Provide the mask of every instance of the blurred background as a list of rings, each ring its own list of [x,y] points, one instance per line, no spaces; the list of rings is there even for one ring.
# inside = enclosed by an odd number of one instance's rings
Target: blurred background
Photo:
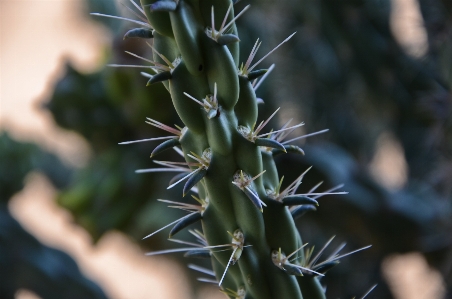
[[[256,93],[266,102],[259,110],[262,119],[281,107],[271,126],[275,128],[291,118],[296,122],[305,121],[304,134],[328,128],[328,133],[298,141],[306,156],[282,155],[277,160],[280,173],[290,182],[310,165],[314,166],[301,186],[305,191],[323,180],[322,191],[342,183],[348,195],[322,198],[317,212],[303,216],[297,222],[305,242],[320,246],[335,234],[337,244],[346,240],[348,251],[370,244],[373,248],[347,258],[324,278],[328,298],[350,298],[362,295],[374,284],[379,284],[368,298],[421,299],[452,299],[452,150],[451,111],[452,55],[452,2],[445,0],[244,0],[235,6],[239,9],[250,3],[252,7],[238,22],[243,61],[247,57],[256,39],[261,38],[263,42],[257,56],[262,56],[292,32],[297,31],[293,39],[263,63],[262,68],[275,62],[276,68]],[[168,94],[161,84],[145,87],[146,79],[135,69],[105,68],[106,63],[137,64],[142,63],[123,51],[130,51],[145,57],[150,55],[149,47],[142,41],[121,39],[132,23],[89,16],[89,11],[136,18],[124,5],[132,7],[129,1],[95,0],[0,0],[0,298],[114,298],[225,298],[216,287],[196,282],[198,274],[186,268],[187,261],[179,254],[145,258],[146,251],[177,247],[166,240],[166,231],[142,242],[141,238],[181,216],[177,211],[168,210],[157,198],[179,200],[181,190],[166,190],[171,174],[134,174],[135,169],[154,167],[149,155],[156,144],[117,145],[122,141],[161,136],[162,132],[143,123],[147,116],[167,124],[182,125],[173,108]],[[164,153],[161,160],[178,159],[174,153]]]

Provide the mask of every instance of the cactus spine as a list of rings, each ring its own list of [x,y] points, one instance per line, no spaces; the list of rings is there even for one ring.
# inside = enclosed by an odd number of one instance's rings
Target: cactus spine
[[[312,251],[303,249],[302,241],[294,222],[294,217],[311,210],[315,210],[317,193],[311,193],[300,195],[294,194],[305,172],[284,191],[280,191],[282,182],[278,175],[273,156],[288,152],[304,153],[299,147],[282,142],[285,136],[301,124],[265,134],[261,132],[269,119],[256,127],[258,115],[255,80],[265,74],[268,70],[254,70],[258,63],[250,65],[261,43],[256,42],[247,61],[239,65],[239,38],[234,22],[247,8],[235,16],[233,4],[237,1],[225,0],[141,0],[141,8],[131,1],[146,17],[148,23],[142,23],[144,28],[132,29],[126,33],[125,38],[153,38],[153,60],[148,60],[155,74],[143,74],[149,78],[148,84],[162,82],[170,93],[175,108],[185,127],[174,129],[149,118],[148,123],[174,134],[154,149],[151,158],[166,149],[181,146],[188,168],[184,168],[180,163],[158,161],[161,165],[179,170],[183,173],[175,177],[170,187],[185,182],[183,196],[195,190],[197,200],[200,206],[185,203],[169,202],[192,212],[176,222],[170,233],[170,237],[194,222],[201,221],[203,232],[191,231],[203,245],[186,250],[186,256],[211,258],[216,280],[225,294],[231,298],[264,299],[284,298],[289,299],[325,299],[324,291],[317,278],[338,263],[338,254],[321,263],[317,263],[318,256],[311,259]],[[215,250],[222,247],[232,251]],[[292,35],[280,44],[287,42]]]

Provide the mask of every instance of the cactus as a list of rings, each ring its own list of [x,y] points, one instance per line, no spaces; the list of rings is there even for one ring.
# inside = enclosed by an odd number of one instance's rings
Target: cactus
[[[150,70],[142,73],[148,80],[148,85],[162,82],[171,95],[174,106],[185,127],[173,128],[149,118],[146,123],[169,132],[170,136],[128,142],[124,143],[164,140],[151,154],[151,158],[168,149],[174,149],[185,158],[185,162],[153,161],[164,167],[138,170],[138,173],[165,171],[178,172],[168,188],[184,183],[183,197],[190,195],[200,204],[160,200],[190,213],[147,236],[147,238],[172,225],[169,239],[191,246],[170,251],[183,251],[187,257],[211,258],[213,272],[196,266],[190,267],[203,273],[215,275],[213,279],[202,279],[216,282],[229,298],[266,299],[278,298],[295,299],[307,298],[312,299],[326,298],[319,278],[339,263],[339,259],[366,247],[341,255],[342,245],[323,261],[318,260],[332,239],[314,256],[314,247],[307,248],[297,231],[294,219],[309,211],[316,210],[318,198],[325,195],[346,193],[335,191],[343,186],[317,193],[320,183],[304,194],[296,194],[297,190],[308,169],[282,191],[283,178],[279,178],[274,159],[278,154],[304,154],[302,149],[291,143],[310,134],[287,140],[286,137],[303,123],[291,126],[289,121],[280,129],[273,131],[265,127],[279,109],[257,126],[259,101],[255,91],[272,69],[256,69],[259,64],[276,49],[289,41],[293,34],[284,40],[272,51],[253,64],[261,42],[257,41],[246,61],[239,64],[239,37],[235,22],[250,6],[235,15],[234,8],[235,0],[210,0],[201,2],[194,0],[141,0],[141,6],[130,0],[136,9],[142,14],[141,21],[121,18],[142,25],[127,32],[123,38],[152,39],[152,59],[130,54],[151,64],[146,66],[133,65]],[[189,230],[200,244],[172,239],[179,232],[199,220],[202,224],[202,231]],[[169,252],[164,251],[147,254],[152,255]]]

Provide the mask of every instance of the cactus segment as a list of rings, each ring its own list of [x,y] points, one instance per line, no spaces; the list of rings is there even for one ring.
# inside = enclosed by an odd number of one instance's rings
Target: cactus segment
[[[141,73],[148,79],[148,84],[162,82],[170,93],[174,107],[185,127],[172,128],[148,117],[146,123],[168,132],[170,136],[124,142],[120,144],[150,141],[165,140],[150,153],[152,157],[172,147],[186,162],[153,161],[161,167],[137,170],[136,173],[161,172],[177,172],[169,183],[168,190],[185,181],[182,196],[192,192],[198,195],[191,195],[199,204],[161,200],[172,207],[191,213],[170,223],[145,237],[149,237],[171,226],[170,238],[183,229],[196,222],[201,221],[202,231],[189,231],[198,243],[171,239],[188,247],[166,250],[147,254],[152,255],[173,252],[184,252],[186,257],[211,259],[213,271],[192,264],[188,267],[209,276],[198,278],[202,281],[218,284],[226,295],[235,299],[325,299],[324,291],[317,278],[339,263],[339,259],[348,255],[339,255],[340,248],[324,261],[317,262],[330,240],[316,256],[312,257],[313,249],[305,249],[294,220],[308,211],[316,211],[318,197],[346,192],[335,192],[341,185],[324,192],[316,192],[321,182],[305,194],[295,194],[309,168],[282,191],[283,179],[279,177],[274,157],[285,152],[304,154],[303,150],[290,142],[327,132],[324,130],[286,140],[289,135],[304,124],[291,125],[291,119],[278,130],[269,129],[267,133],[261,132],[279,110],[257,125],[259,103],[264,101],[256,97],[256,90],[274,68],[256,69],[261,62],[290,39],[294,34],[285,39],[272,50],[253,64],[261,43],[257,39],[248,58],[239,66],[239,37],[235,21],[248,10],[249,5],[235,15],[233,5],[239,1],[223,0],[140,0],[142,9],[130,1],[147,17],[141,21],[121,18],[144,27],[128,31],[124,37],[152,38],[152,60],[132,53],[126,53],[146,62],[147,66],[133,65],[111,65],[119,67],[135,67],[146,68],[150,71]],[[286,256],[284,252],[293,252]]]
[[[151,29],[139,28],[134,28],[136,29],[132,29],[126,32],[123,38],[124,40],[130,38],[136,38],[149,39],[153,38],[153,33]]]
[[[304,205],[309,204],[318,206],[319,205],[317,201],[316,200],[306,196],[302,195],[291,195],[284,197],[282,200],[283,205],[287,206]]]
[[[154,4],[157,0],[140,0],[142,7],[147,19],[154,30],[156,30],[159,34],[170,37],[174,37],[173,33],[172,26],[168,12],[162,11],[156,11],[152,12],[147,6]]]
[[[191,74],[197,76],[203,73],[204,69],[204,64],[200,48],[198,43],[199,35],[202,29],[197,22],[195,14],[192,7],[185,1],[180,1],[178,5],[178,9],[170,14],[171,23],[174,31],[174,36],[178,47],[182,55],[182,58]]]
[[[171,238],[180,231],[188,226],[201,220],[203,218],[202,217],[201,213],[194,213],[190,214],[186,217],[182,218],[171,230],[169,234],[169,238]]]

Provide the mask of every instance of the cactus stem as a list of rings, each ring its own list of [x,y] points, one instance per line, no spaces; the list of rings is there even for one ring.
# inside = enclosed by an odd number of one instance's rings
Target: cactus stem
[[[165,229],[171,226],[172,225],[177,223],[186,218],[190,217],[192,215],[197,214],[196,212],[194,213],[192,213],[178,219],[168,224],[154,232],[148,235],[141,239],[143,240],[148,238]]]
[[[163,136],[165,137],[160,137],[144,139],[139,140],[127,141],[118,143],[118,145],[123,145],[136,143],[152,141],[159,140],[174,139],[174,136]]]
[[[91,15],[96,16],[111,18],[118,19],[120,20],[132,22],[146,27],[148,28],[152,28],[151,25],[146,22],[143,22],[132,19],[121,17],[110,15],[103,14],[99,13],[90,13]]]
[[[212,95],[206,95],[205,100],[204,98],[202,102],[185,92],[183,92],[183,94],[194,101],[198,104],[203,107],[206,112],[209,119],[216,117],[218,115],[218,111],[219,107],[217,96],[217,85],[215,82],[214,87],[214,94]]]

